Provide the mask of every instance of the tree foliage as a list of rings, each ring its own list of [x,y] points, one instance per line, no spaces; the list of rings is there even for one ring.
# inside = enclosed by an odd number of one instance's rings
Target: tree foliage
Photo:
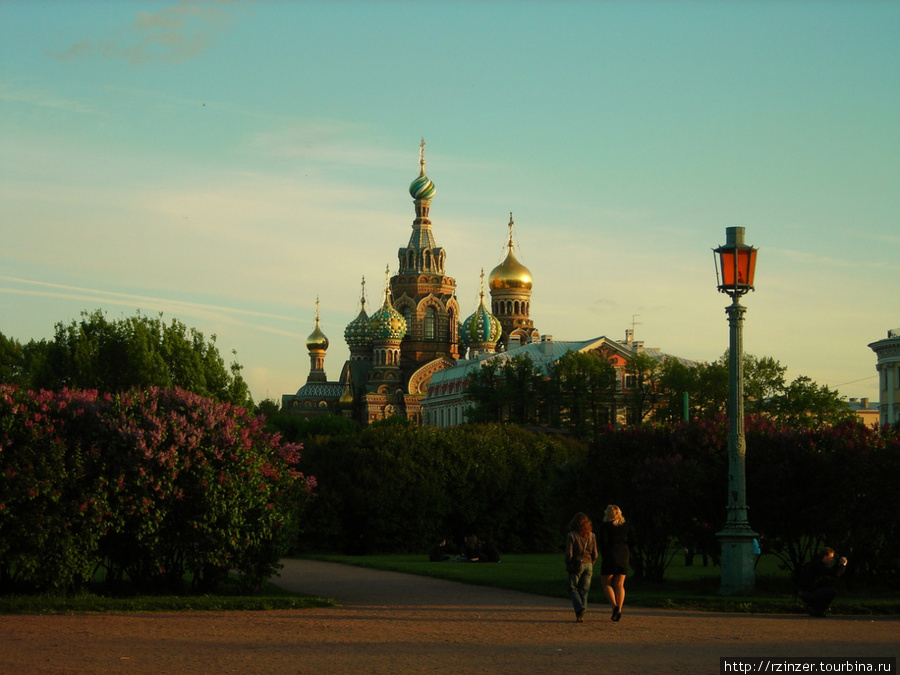
[[[101,395],[94,391],[27,392],[0,384],[0,584],[7,588],[53,591],[78,589],[100,570],[112,585],[125,579],[148,589],[177,589],[187,574],[196,586],[211,591],[233,570],[251,587],[270,576],[295,538],[300,511],[316,483],[299,472],[299,446],[284,443],[263,429],[263,419],[249,416],[243,408],[213,401],[183,390],[148,389]]]
[[[305,460],[319,479],[318,496],[311,508],[301,540],[304,549],[386,552],[428,552],[435,541],[445,538],[458,542],[469,532],[494,543],[504,552],[552,550],[562,541],[564,525],[572,515],[560,513],[553,477],[562,465],[585,455],[585,447],[565,440],[527,432],[513,425],[466,425],[445,429],[404,426],[369,427],[356,436],[311,439],[305,446]]]
[[[482,363],[469,377],[465,396],[476,404],[467,413],[468,421],[477,423],[508,422],[528,426],[538,422],[545,397],[543,393],[543,378],[529,356],[525,354],[515,356],[509,359],[491,358]]]
[[[242,366],[233,361],[227,368],[217,348],[215,334],[207,342],[203,334],[174,319],[167,324],[160,317],[152,318],[141,315],[110,321],[101,310],[95,310],[68,324],[56,323],[53,340],[32,341],[24,346],[0,335],[0,383],[16,384],[26,389],[47,390],[75,389],[96,390],[102,393],[118,393],[134,388],[157,387],[167,389],[178,387],[215,400],[252,407],[249,390],[241,375]]]
[[[551,369],[548,387],[548,395],[551,411],[550,417],[551,425],[568,431],[579,439],[596,440],[602,429],[609,425],[611,421],[615,388],[615,367],[606,360],[593,353],[568,351]]]

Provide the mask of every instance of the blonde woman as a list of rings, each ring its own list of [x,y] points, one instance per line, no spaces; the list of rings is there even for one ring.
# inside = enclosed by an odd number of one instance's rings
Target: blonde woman
[[[593,564],[598,557],[597,544],[590,519],[583,513],[579,512],[575,514],[569,526],[569,532],[567,536],[565,555],[566,566],[569,576],[569,590],[577,622],[582,622],[586,612],[588,593],[590,588],[593,569]]]
[[[624,585],[630,561],[630,547],[634,542],[634,535],[630,524],[625,519],[620,508],[615,505],[609,505],[604,512],[603,522],[600,529],[601,579],[604,592],[612,607],[612,621],[620,621],[625,597]]]

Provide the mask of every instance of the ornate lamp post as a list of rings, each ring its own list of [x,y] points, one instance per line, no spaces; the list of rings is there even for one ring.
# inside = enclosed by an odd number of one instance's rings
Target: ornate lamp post
[[[753,541],[757,534],[750,527],[747,517],[745,459],[746,448],[744,430],[742,329],[746,308],[740,304],[739,298],[753,289],[757,248],[744,244],[744,227],[728,227],[726,231],[726,244],[715,249],[718,289],[732,298],[732,304],[726,308],[730,329],[729,368],[728,437],[728,486],[727,519],[725,528],[717,534],[722,548],[721,566],[722,570],[720,594],[725,595],[753,591],[755,584]]]

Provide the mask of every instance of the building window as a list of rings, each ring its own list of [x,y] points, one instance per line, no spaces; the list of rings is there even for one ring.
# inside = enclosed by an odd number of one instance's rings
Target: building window
[[[428,307],[425,313],[425,340],[434,340],[436,331],[435,328],[436,317],[434,308]]]

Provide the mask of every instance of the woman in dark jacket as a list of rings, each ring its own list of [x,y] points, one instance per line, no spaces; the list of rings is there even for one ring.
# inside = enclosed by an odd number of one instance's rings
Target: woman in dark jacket
[[[601,579],[604,591],[613,609],[611,619],[618,622],[621,618],[625,595],[624,584],[630,561],[630,547],[634,542],[634,535],[630,524],[626,522],[619,507],[615,505],[609,505],[605,510],[603,522],[600,529],[600,550],[602,558],[601,569]]]

